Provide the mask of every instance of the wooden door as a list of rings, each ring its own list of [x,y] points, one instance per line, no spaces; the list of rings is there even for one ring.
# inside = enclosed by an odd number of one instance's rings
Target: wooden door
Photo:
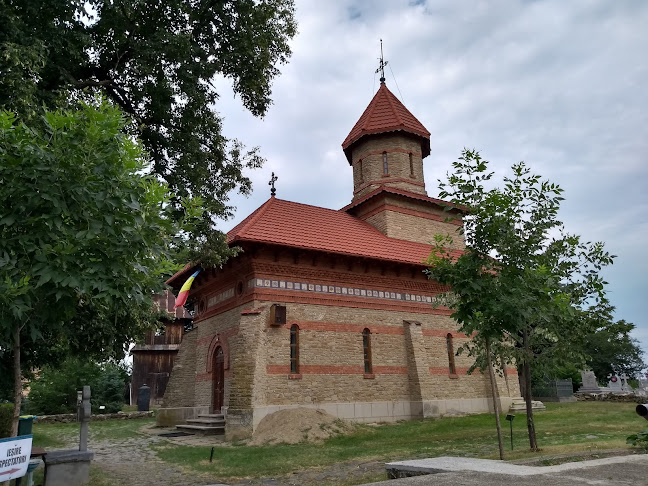
[[[213,396],[213,413],[221,413],[224,397],[224,356],[222,347],[218,346],[215,352],[214,367]]]

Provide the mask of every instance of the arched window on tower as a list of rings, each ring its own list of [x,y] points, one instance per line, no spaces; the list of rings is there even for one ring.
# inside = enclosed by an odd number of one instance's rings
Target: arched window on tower
[[[299,374],[299,327],[295,324],[290,327],[290,374]]]
[[[411,177],[414,177],[414,166],[413,155],[410,151],[409,156],[410,174]]]
[[[372,374],[372,364],[371,341],[371,334],[369,329],[365,328],[362,333],[363,345],[364,367],[364,374]]]
[[[387,152],[383,152],[382,154],[383,162],[383,175],[388,175],[389,173],[388,169]]]
[[[447,349],[449,364],[449,371],[450,375],[456,375],[455,358],[453,346],[453,338],[451,333],[447,333],[446,340]]]
[[[363,183],[364,182],[363,175],[363,163],[362,159],[359,159],[358,164],[358,179],[359,183]]]

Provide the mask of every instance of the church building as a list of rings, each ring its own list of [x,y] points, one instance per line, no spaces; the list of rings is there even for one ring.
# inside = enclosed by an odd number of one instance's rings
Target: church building
[[[264,416],[282,409],[299,407],[318,408],[340,418],[360,422],[379,422],[493,410],[487,373],[466,374],[472,362],[465,354],[456,356],[456,351],[468,338],[460,332],[448,309],[436,303],[436,297],[448,289],[424,275],[435,234],[450,234],[453,240],[451,251],[459,255],[464,248],[459,207],[444,211],[447,204],[426,194],[423,159],[430,154],[430,133],[386,87],[383,78],[379,89],[341,146],[352,170],[353,194],[348,205],[336,211],[281,199],[273,196],[227,234],[227,242],[243,250],[220,268],[203,269],[194,282],[188,298],[195,303],[194,328],[184,334],[165,393],[161,418],[177,422],[203,414],[222,413],[226,420],[226,439],[248,438]],[[515,368],[498,378],[498,395],[505,411],[519,390]],[[167,282],[177,290],[197,268],[189,265]]]

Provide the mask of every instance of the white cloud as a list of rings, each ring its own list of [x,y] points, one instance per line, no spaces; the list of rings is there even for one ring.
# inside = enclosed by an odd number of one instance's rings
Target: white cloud
[[[618,316],[638,325],[637,336],[648,350],[648,322],[643,319],[642,301],[648,290],[643,246],[648,242],[648,163],[648,91],[645,86],[648,75],[648,2],[571,1],[490,1],[458,2],[450,0],[419,2],[400,0],[319,2],[297,0],[299,33],[292,43],[294,55],[273,86],[274,104],[263,121],[250,116],[230,94],[228,82],[218,81],[222,97],[217,108],[225,118],[225,133],[261,149],[268,162],[264,168],[250,173],[256,188],[250,199],[235,197],[236,218],[221,225],[226,231],[270,197],[267,182],[273,170],[278,176],[277,197],[336,209],[347,204],[352,196],[351,172],[340,145],[369,102],[378,85],[379,38],[384,39],[387,84],[431,133],[432,154],[425,160],[427,191],[432,197],[438,193],[436,179],[443,177],[464,146],[480,150],[500,174],[518,160],[524,160],[537,172],[566,188],[566,199],[561,215],[568,229],[588,240],[603,240],[618,259],[606,274]]]

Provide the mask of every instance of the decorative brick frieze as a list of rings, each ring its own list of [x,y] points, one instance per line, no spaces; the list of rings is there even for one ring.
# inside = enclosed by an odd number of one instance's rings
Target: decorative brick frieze
[[[388,291],[366,288],[352,287],[322,284],[318,283],[256,278],[249,281],[248,286],[255,288],[267,288],[299,292],[303,292],[325,294],[333,294],[339,296],[359,297],[372,299],[376,299],[417,303],[425,303],[433,305],[443,303],[435,296]]]
[[[434,294],[446,292],[449,288],[433,280],[429,280],[423,273],[423,262],[418,269],[414,269],[417,279],[404,277],[411,276],[411,268],[400,266],[403,275],[399,277],[392,275],[381,275],[382,266],[378,264],[370,265],[367,271],[358,272],[334,270],[324,265],[315,266],[279,264],[258,260],[254,262],[254,273],[257,278],[274,279],[287,281],[294,280],[306,281],[311,280],[323,285],[344,286],[351,287],[359,285],[367,286],[385,291],[398,291],[402,293],[422,293]],[[358,262],[349,261],[357,266],[359,266]],[[340,263],[340,268],[345,267],[344,263]],[[253,281],[252,286],[256,286]]]
[[[230,299],[234,297],[234,287],[231,287],[217,294],[207,297],[207,309],[211,308],[217,305],[222,302]]]
[[[298,294],[280,290],[259,288],[253,295],[254,300],[267,301],[276,301],[284,303],[295,303],[310,304],[330,306],[337,306],[343,308],[357,308],[407,312],[411,310],[421,314],[427,314],[449,316],[452,312],[451,310],[442,308],[435,308],[431,305],[423,302],[403,301],[387,299],[370,299],[352,296],[339,296],[334,294],[314,293],[308,293]]]

